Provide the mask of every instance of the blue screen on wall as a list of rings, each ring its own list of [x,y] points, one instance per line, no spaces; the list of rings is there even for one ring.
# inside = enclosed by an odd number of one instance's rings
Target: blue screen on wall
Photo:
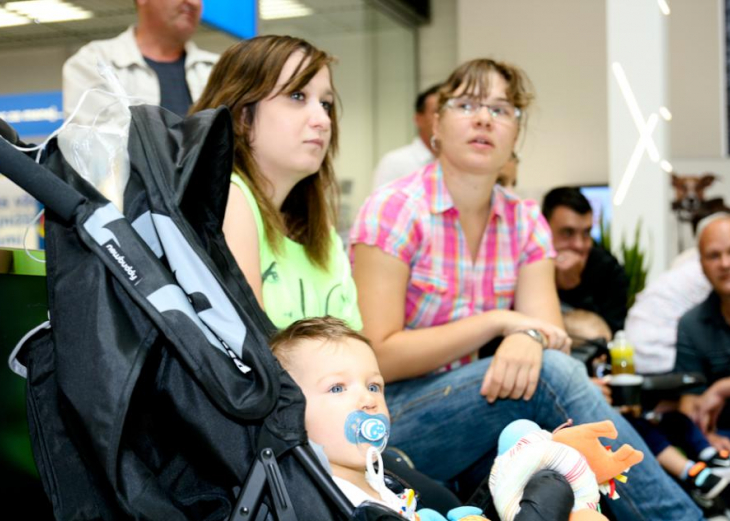
[[[612,207],[611,192],[609,186],[605,185],[593,185],[591,186],[583,186],[579,187],[580,191],[588,200],[592,208],[593,218],[593,224],[591,234],[596,241],[600,242],[601,238],[600,229],[600,219],[602,218],[604,225],[611,222]]]
[[[248,39],[256,36],[257,30],[257,0],[206,0],[203,4],[202,21],[207,24],[236,37],[244,39]]]

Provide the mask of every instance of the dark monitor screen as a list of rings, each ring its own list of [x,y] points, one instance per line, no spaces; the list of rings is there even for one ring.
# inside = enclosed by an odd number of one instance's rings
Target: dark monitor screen
[[[601,218],[605,226],[611,222],[612,211],[611,192],[609,185],[590,185],[588,186],[580,186],[579,188],[582,194],[588,199],[593,211],[593,226],[591,232],[592,237],[598,242],[601,242],[600,223]]]

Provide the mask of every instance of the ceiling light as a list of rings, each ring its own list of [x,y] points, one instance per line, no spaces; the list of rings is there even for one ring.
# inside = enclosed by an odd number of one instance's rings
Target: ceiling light
[[[673,171],[673,166],[668,161],[664,160],[662,160],[660,164],[661,168],[666,172],[668,173],[672,173]]]
[[[269,20],[291,18],[302,17],[312,15],[314,11],[310,8],[297,0],[259,0],[259,15],[262,20]]]
[[[0,27],[9,27],[30,24],[31,20],[26,17],[18,15],[14,13],[8,11],[0,7]]]
[[[667,16],[670,15],[671,11],[669,5],[668,5],[666,0],[657,0],[659,7],[663,14]]]
[[[672,117],[672,115],[668,108],[664,106],[660,106],[659,111],[660,115],[667,121],[671,121]]]
[[[28,0],[9,2],[5,4],[5,10],[18,15],[23,16],[32,21],[36,21],[42,23],[48,23],[87,19],[93,16],[92,12],[76,6],[64,0]]]

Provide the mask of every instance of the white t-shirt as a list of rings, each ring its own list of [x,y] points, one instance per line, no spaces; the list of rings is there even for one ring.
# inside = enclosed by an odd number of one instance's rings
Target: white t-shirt
[[[334,481],[350,501],[356,507],[366,501],[381,504],[403,515],[408,512],[415,512],[415,508],[408,508],[407,502],[408,488],[402,495],[397,495],[385,487],[379,490],[381,498],[380,500],[371,496],[354,484],[339,477],[333,476]],[[413,519],[412,515],[406,519]],[[415,499],[411,500],[415,503]]]
[[[355,507],[366,501],[382,504],[398,513],[410,521],[418,519],[416,512],[417,507],[414,491],[406,488],[403,493],[397,495],[385,486],[382,457],[374,447],[370,447],[367,452],[365,477],[369,486],[380,495],[380,499],[374,498],[352,483],[336,476],[332,476],[334,481]],[[377,471],[372,460],[378,461]]]
[[[431,152],[423,142],[420,137],[416,137],[410,144],[386,153],[381,159],[376,168],[374,176],[374,189],[401,177],[409,174],[421,168],[435,159]]]
[[[712,288],[702,271],[699,259],[699,254],[695,249],[694,253],[684,254],[680,264],[661,274],[637,295],[635,304],[629,310],[624,329],[628,340],[634,345],[635,351],[634,357],[636,371],[643,374],[670,372],[675,366],[677,330],[678,323],[683,314],[706,299]]]

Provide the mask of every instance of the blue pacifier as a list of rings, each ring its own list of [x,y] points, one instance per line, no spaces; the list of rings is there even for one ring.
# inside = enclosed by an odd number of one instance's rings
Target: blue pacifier
[[[365,444],[370,445],[382,452],[387,444],[390,428],[390,422],[387,416],[383,414],[369,414],[361,410],[356,410],[349,414],[346,419],[345,426],[345,435],[348,442],[358,445]]]

